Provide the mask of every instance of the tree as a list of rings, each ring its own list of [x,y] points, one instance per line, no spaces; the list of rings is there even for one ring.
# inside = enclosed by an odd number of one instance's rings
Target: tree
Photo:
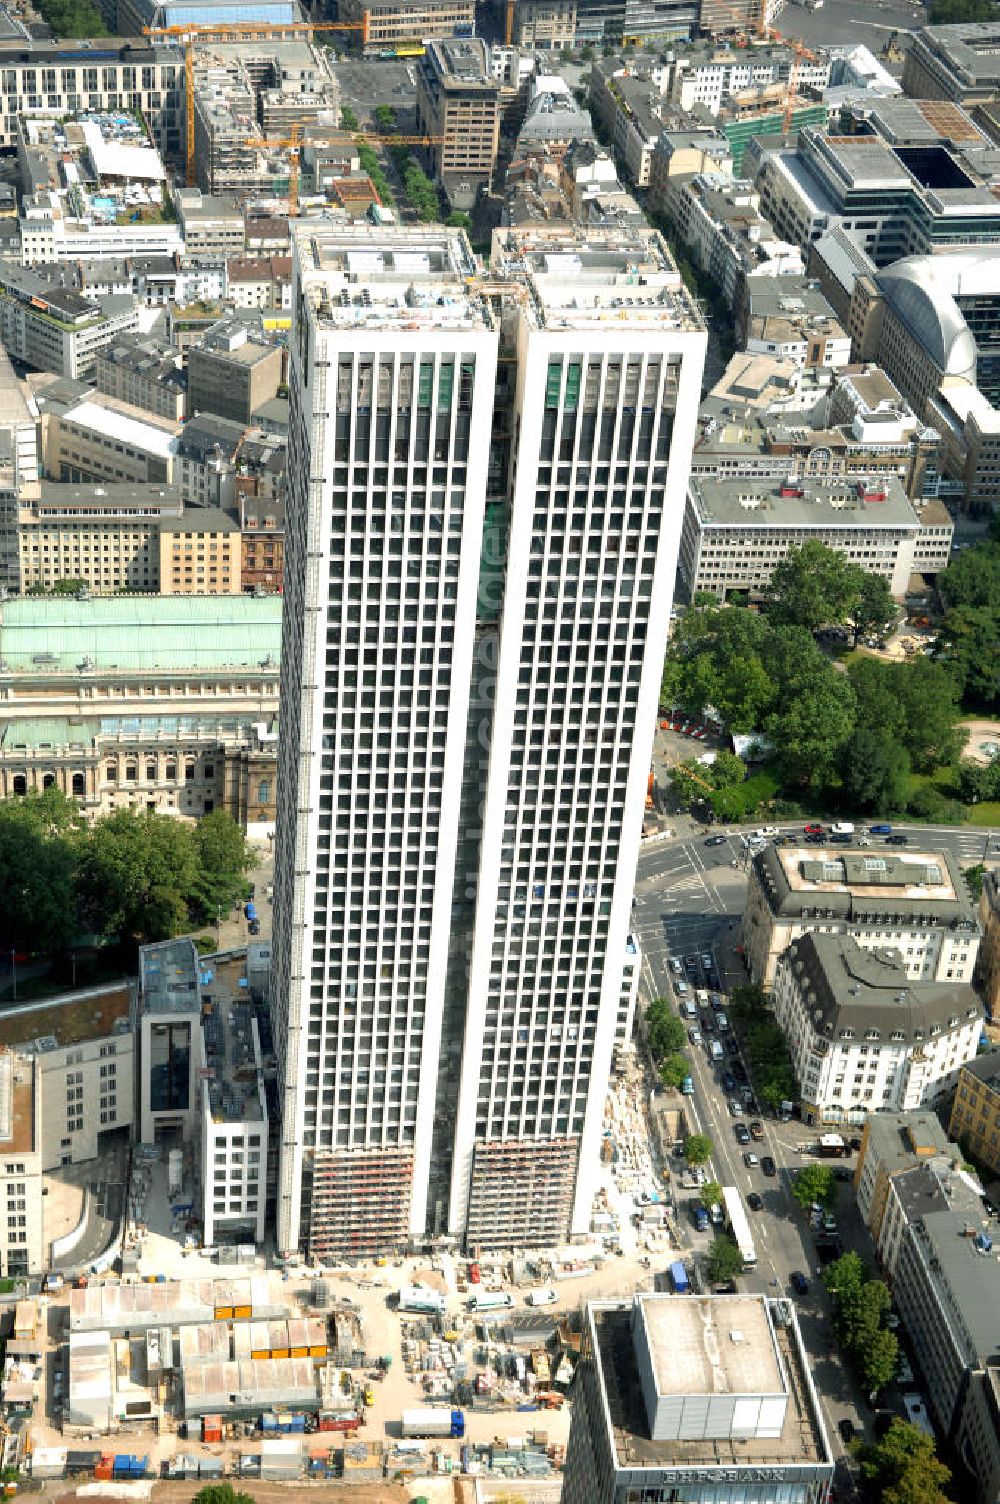
[[[824,626],[844,623],[853,612],[859,596],[862,571],[839,553],[817,540],[811,540],[799,548],[791,549],[772,571],[766,608],[768,614],[774,621],[803,627],[812,633]]]
[[[397,122],[396,113],[393,107],[385,104],[381,104],[376,106],[373,112],[373,117],[379,132],[385,134],[397,130]]]
[[[892,1331],[882,1328],[872,1334],[858,1355],[859,1372],[865,1391],[871,1394],[876,1394],[887,1386],[895,1377],[899,1355],[898,1340]]]
[[[735,1279],[743,1270],[743,1259],[735,1240],[727,1234],[715,1238],[707,1254],[706,1267],[709,1280],[714,1284],[726,1284]]]
[[[850,1250],[826,1267],[822,1276],[825,1287],[839,1302],[854,1302],[859,1296],[867,1275],[867,1270],[861,1256]]]
[[[201,873],[196,845],[191,829],[168,817],[122,809],[98,821],[80,856],[80,899],[88,922],[103,934],[117,934],[138,944],[165,939],[182,931],[188,923],[188,899],[195,893]]]
[[[65,948],[75,936],[77,923],[75,888],[79,810],[55,788],[0,803],[0,929],[6,950],[56,952]]]
[[[472,221],[471,217],[467,212],[459,210],[453,210],[448,215],[445,221],[446,226],[463,229],[468,232],[472,230]]]
[[[714,1145],[712,1139],[706,1134],[698,1133],[687,1136],[684,1146],[684,1153],[687,1164],[693,1167],[706,1163],[711,1157],[714,1151]]]
[[[836,1184],[832,1169],[828,1165],[812,1164],[802,1169],[793,1179],[792,1188],[792,1195],[803,1209],[808,1209],[813,1203],[817,1203],[829,1209],[834,1204],[836,1193]]]
[[[860,1456],[862,1478],[871,1486],[870,1493],[881,1501],[891,1500],[895,1504],[949,1504],[945,1492],[952,1474],[937,1458],[934,1439],[919,1428],[896,1418],[883,1438],[862,1448]]]
[[[855,696],[849,680],[824,661],[824,667],[807,681],[799,683],[786,697],[786,703],[769,717],[766,726],[778,749],[778,765],[789,780],[801,784],[826,782],[843,746],[854,730]]]
[[[700,1202],[706,1209],[710,1209],[714,1206],[721,1204],[722,1200],[722,1187],[718,1182],[708,1181],[700,1188]]]
[[[238,899],[242,899],[247,893],[245,875],[253,866],[253,858],[241,828],[227,811],[218,810],[205,815],[194,827],[192,833],[199,870],[192,896],[200,919],[213,920],[219,910],[228,911]]]
[[[660,1078],[665,1088],[669,1090],[679,1090],[685,1080],[690,1073],[686,1057],[679,1053],[671,1053],[662,1058],[659,1063]]]
[[[357,131],[359,127],[359,121],[357,115],[350,107],[345,105],[341,107],[340,116],[340,125],[341,129],[353,131]]]
[[[255,1504],[255,1497],[242,1491],[235,1490],[229,1482],[221,1482],[207,1485],[201,1488],[193,1498],[192,1504]]]
[[[850,614],[854,629],[855,645],[862,638],[872,635],[880,635],[892,625],[898,614],[898,607],[893,599],[889,583],[882,576],[863,572],[858,583],[857,599]]]
[[[840,771],[846,803],[852,811],[890,813],[903,810],[906,806],[910,760],[905,748],[889,736],[860,725],[842,747],[840,759]]]
[[[939,634],[939,655],[947,661],[948,667],[960,681],[965,698],[992,708],[1000,695],[1000,609],[958,605],[948,611],[941,624]]]
[[[658,1015],[650,1019],[649,1034],[650,1046],[655,1057],[659,1057],[678,1052],[684,1047],[687,1037],[684,1026],[677,1017],[672,1015],[662,1016]]]

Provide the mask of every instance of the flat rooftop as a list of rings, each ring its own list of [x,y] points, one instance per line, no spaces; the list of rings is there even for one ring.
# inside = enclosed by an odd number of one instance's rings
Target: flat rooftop
[[[323,323],[341,327],[469,329],[493,327],[493,320],[486,300],[469,284],[480,272],[464,232],[446,227],[389,229],[382,227],[376,235],[371,226],[341,226],[332,222],[309,220],[292,225],[292,236],[297,249],[300,276],[305,293]]]
[[[15,1047],[21,1052],[42,1053],[113,1035],[129,1032],[133,991],[127,982],[112,986],[89,989],[31,1004],[6,1008],[0,1014],[0,1046]]]
[[[854,850],[844,846],[804,846],[767,847],[753,859],[754,875],[767,897],[772,912],[789,917],[814,916],[818,907],[830,918],[870,923],[875,915],[893,916],[899,923],[921,921],[930,925],[961,924],[978,933],[977,913],[950,852],[909,850],[904,857],[869,849]]]
[[[650,1348],[657,1391],[661,1395],[736,1394],[778,1393],[784,1386],[766,1307],[759,1299],[738,1296],[721,1304],[713,1297],[668,1301],[638,1297],[638,1301]]]
[[[179,597],[137,595],[79,600],[67,597],[19,597],[0,602],[0,674],[142,673],[154,670],[200,672],[240,669],[277,674],[281,637],[281,596]]]
[[[748,1377],[755,1362],[761,1363],[758,1372],[769,1379],[777,1372],[786,1403],[780,1434],[763,1437],[728,1436],[652,1439],[635,1349],[631,1303],[592,1303],[586,1313],[618,1469],[720,1469],[720,1476],[731,1482],[729,1470],[768,1467],[813,1467],[819,1480],[832,1477],[832,1458],[791,1303],[739,1296],[662,1296],[663,1315],[656,1318],[656,1337],[665,1367],[681,1351],[693,1360],[690,1372],[679,1361],[680,1384],[674,1392],[701,1395],[709,1406],[718,1397],[713,1385],[719,1375]],[[717,1309],[705,1330],[726,1346],[731,1346],[729,1331],[741,1330],[766,1339],[769,1351],[759,1356],[741,1355],[728,1370],[729,1357],[719,1357],[717,1365],[703,1348],[710,1338],[697,1339],[690,1329],[707,1301]],[[674,1321],[689,1335],[673,1339]],[[761,1307],[756,1316],[749,1307]]]
[[[201,966],[197,950],[190,939],[183,938],[141,947],[139,957],[140,987],[140,1006],[144,1014],[199,1013],[201,1004],[200,983]]]
[[[702,525],[747,529],[822,528],[917,529],[919,520],[897,476],[881,476],[869,486],[851,477],[813,478],[790,480],[723,479],[698,474],[689,481],[689,498]]]
[[[684,286],[666,242],[657,231],[637,226],[588,229],[572,227],[567,230],[520,226],[516,231],[502,230],[494,234],[492,266],[503,277],[527,282],[532,294],[530,310],[539,326],[550,330],[591,328],[613,322],[657,326],[665,330],[701,331],[704,327],[701,314]]]

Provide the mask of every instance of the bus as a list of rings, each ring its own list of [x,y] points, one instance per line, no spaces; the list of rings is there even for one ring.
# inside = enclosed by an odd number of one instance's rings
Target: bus
[[[757,1257],[748,1219],[738,1190],[734,1187],[723,1187],[722,1194],[727,1226],[738,1247],[743,1260],[744,1269],[750,1269],[756,1266]]]

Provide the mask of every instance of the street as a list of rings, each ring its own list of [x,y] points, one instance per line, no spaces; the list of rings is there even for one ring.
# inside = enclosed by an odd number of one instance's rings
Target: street
[[[744,1202],[751,1192],[761,1197],[762,1209],[747,1211],[757,1255],[756,1268],[742,1276],[741,1287],[754,1292],[793,1297],[837,1458],[839,1486],[850,1496],[856,1490],[837,1424],[849,1418],[860,1436],[872,1439],[872,1412],[840,1355],[830,1331],[830,1301],[821,1282],[822,1265],[805,1217],[790,1193],[794,1173],[813,1160],[803,1151],[816,1134],[796,1119],[784,1124],[759,1112],[734,1116],[729,1105],[740,1089],[723,1090],[723,1079],[743,1057],[729,1046],[730,1034],[716,1033],[712,1009],[700,1008],[697,1020],[682,1019],[702,1029],[703,1043],[685,1047],[695,1091],[683,1100],[686,1116],[714,1142],[708,1178],[738,1189]],[[664,996],[677,1008],[676,982],[685,981],[691,999],[699,987],[727,994],[747,978],[737,946],[739,920],[745,903],[747,854],[737,829],[703,828],[685,816],[670,816],[679,834],[646,842],[639,856],[632,923],[643,953],[640,1003]],[[979,863],[996,849],[998,832],[939,827],[893,825],[909,835],[910,850],[949,850],[962,868]],[[843,1251],[854,1250],[869,1264],[875,1263],[870,1237],[858,1214],[852,1184],[838,1180],[837,1231]],[[692,1213],[699,1191],[679,1189],[675,1177],[679,1229],[694,1253],[706,1253],[716,1232],[696,1233]],[[742,1146],[733,1129],[756,1118],[762,1123],[763,1137]],[[759,1163],[748,1168],[743,1157],[745,1150],[774,1159],[776,1174],[766,1177]],[[809,1279],[808,1292],[795,1296],[789,1281],[794,1270]],[[708,1052],[710,1040],[719,1039],[726,1049],[723,1060],[714,1066]],[[781,834],[801,837],[803,821],[781,825]],[[841,1165],[854,1173],[854,1156]],[[671,971],[671,956],[680,964],[681,972]],[[706,844],[717,836],[725,837],[719,844]],[[884,843],[873,837],[873,850]]]

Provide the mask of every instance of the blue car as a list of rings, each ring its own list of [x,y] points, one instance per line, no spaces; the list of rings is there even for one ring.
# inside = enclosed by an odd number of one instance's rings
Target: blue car
[[[869,834],[873,835],[884,836],[892,835],[892,825],[884,822],[878,824],[874,824],[869,827]]]

